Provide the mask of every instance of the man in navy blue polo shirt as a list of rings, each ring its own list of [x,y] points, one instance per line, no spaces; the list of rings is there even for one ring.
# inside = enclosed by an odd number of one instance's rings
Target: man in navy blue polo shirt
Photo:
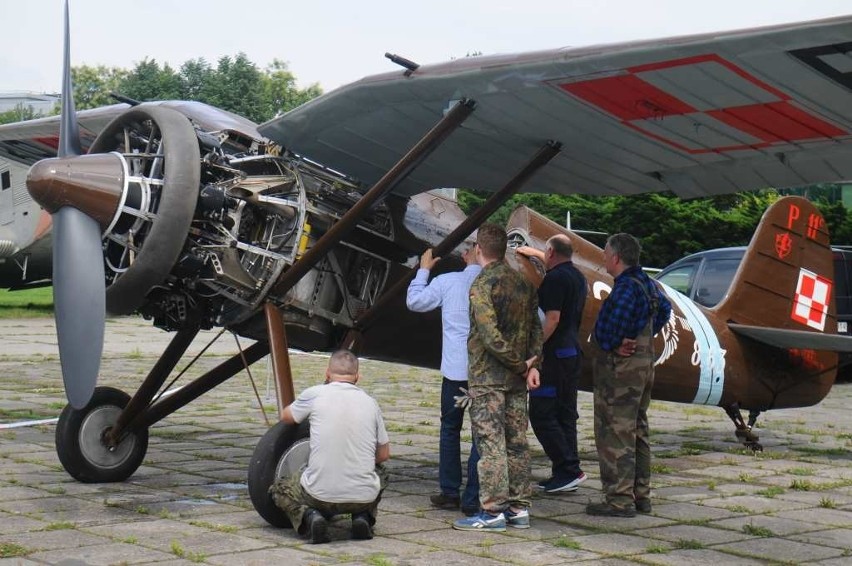
[[[577,446],[577,395],[582,359],[578,335],[587,293],[587,280],[572,262],[573,248],[569,236],[560,234],[552,237],[546,243],[544,254],[530,247],[521,247],[516,250],[522,255],[535,256],[544,261],[547,272],[538,290],[539,306],[544,313],[543,332],[544,341],[541,386],[530,393],[529,410],[530,423],[536,436],[552,463],[552,476],[537,485],[548,493],[575,491],[586,478],[586,474],[581,470]]]

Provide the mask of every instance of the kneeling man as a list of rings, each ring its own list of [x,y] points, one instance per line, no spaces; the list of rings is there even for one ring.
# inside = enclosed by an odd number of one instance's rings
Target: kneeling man
[[[277,505],[286,512],[297,532],[315,544],[329,541],[327,520],[337,514],[352,514],[352,537],[358,539],[371,539],[381,493],[387,484],[387,473],[380,464],[390,457],[389,440],[378,403],[356,385],[360,377],[357,357],[349,350],[339,350],[330,355],[325,384],[311,387],[302,392],[295,401],[284,410],[283,421],[292,424],[301,423],[307,418],[310,424],[310,454],[308,466],[300,477],[284,478],[272,486],[272,496]]]

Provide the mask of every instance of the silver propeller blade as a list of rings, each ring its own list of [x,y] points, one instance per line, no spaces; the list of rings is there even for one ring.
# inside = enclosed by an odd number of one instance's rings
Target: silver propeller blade
[[[61,366],[67,398],[74,408],[81,409],[87,404],[94,390],[99,370],[103,346],[105,317],[104,271],[100,229],[98,223],[82,212],[72,207],[63,207],[53,215],[53,257],[54,307]]]
[[[105,320],[105,282],[100,227],[96,221],[76,208],[65,206],[53,213],[53,291],[56,326],[62,372],[67,398],[74,408],[81,409],[88,403],[94,391],[102,355]],[[74,156],[82,154],[73,96],[73,87],[71,78],[69,6],[66,0],[64,24],[65,29],[61,120],[58,157]]]

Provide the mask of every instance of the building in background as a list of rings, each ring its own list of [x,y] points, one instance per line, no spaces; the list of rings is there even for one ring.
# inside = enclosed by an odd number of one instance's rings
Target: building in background
[[[59,102],[61,97],[57,94],[48,94],[23,91],[8,91],[4,92],[0,92],[0,113],[4,113],[16,110],[20,111],[20,119],[24,119],[28,118],[53,114],[55,108]]]

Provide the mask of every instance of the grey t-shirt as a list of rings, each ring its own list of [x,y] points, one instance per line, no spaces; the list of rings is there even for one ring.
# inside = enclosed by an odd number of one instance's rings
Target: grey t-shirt
[[[305,389],[290,406],[294,420],[301,423],[307,417],[310,423],[310,454],[309,463],[301,478],[301,485],[313,498],[332,503],[368,503],[374,501],[380,490],[380,480],[375,471],[376,447],[389,442],[378,402],[354,384],[343,382],[334,382]]]

